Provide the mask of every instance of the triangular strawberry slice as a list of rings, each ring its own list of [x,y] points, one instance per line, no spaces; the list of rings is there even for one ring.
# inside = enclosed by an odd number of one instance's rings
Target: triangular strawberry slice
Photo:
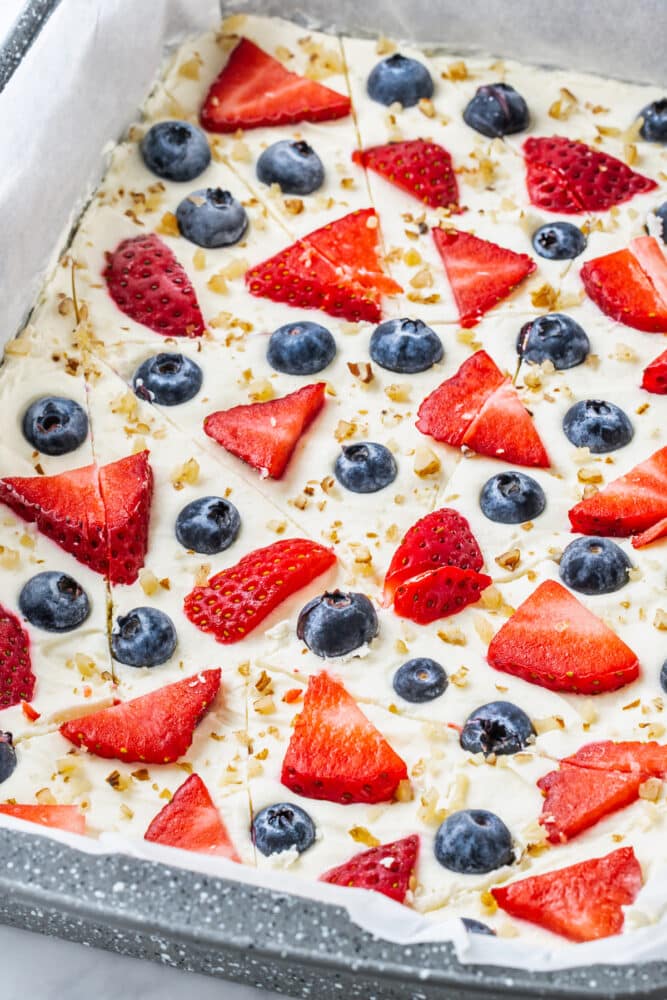
[[[192,774],[177,790],[171,799],[152,821],[144,836],[144,840],[195,852],[224,857],[237,863],[240,859],[205,784],[197,774]]]
[[[143,565],[148,546],[149,522],[153,488],[153,476],[149,460],[149,452],[146,450],[99,468],[99,483],[105,510],[108,539],[108,575],[112,584],[130,584],[135,582]]]
[[[492,667],[554,691],[591,695],[616,690],[637,679],[640,670],[636,655],[613,631],[582,604],[560,583],[549,580],[542,583],[520,606],[494,637],[488,649],[487,658]]]
[[[405,762],[398,756],[375,726],[369,721],[343,686],[325,671],[310,679],[301,712],[297,717],[282,767],[281,782],[297,795],[344,804],[386,802],[392,799],[399,783],[408,777]]]
[[[547,453],[529,413],[521,401],[515,388],[508,380],[489,396],[463,436],[463,445],[478,453],[522,466],[549,468],[550,462]]]
[[[435,243],[443,262],[459,313],[459,322],[464,327],[473,327],[484,314],[508,296],[519,283],[536,269],[535,262],[527,255],[504,248],[466,232],[435,227],[432,232]]]
[[[607,770],[638,774],[644,774],[667,779],[667,747],[656,742],[624,741],[620,742],[602,741],[588,744],[582,747],[573,755],[565,759],[563,763],[588,769]]]
[[[667,536],[667,516],[650,528],[632,537],[631,542],[632,546],[636,549],[642,548]]]
[[[70,805],[11,804],[1,804],[0,809],[0,814],[20,819],[47,827],[60,829],[69,832],[79,834],[86,834],[86,821],[78,806]]]
[[[648,332],[667,332],[667,262],[655,238],[646,236],[632,241],[629,247],[588,261],[581,268],[581,278],[588,296],[604,314],[633,328]]]
[[[201,124],[210,131],[222,133],[265,126],[286,125],[302,121],[317,122],[340,118],[350,114],[351,106],[349,97],[340,94],[315,81],[307,79],[287,70],[281,63],[247,38],[242,38],[231,54],[226,64],[211,86],[200,112]]]
[[[482,591],[492,584],[492,579],[488,575],[469,569],[461,569],[456,566],[444,566],[438,569],[417,576],[399,585],[394,596],[394,610],[397,615],[419,624],[424,624],[459,613],[466,607],[477,602],[480,598]]]
[[[622,907],[631,904],[636,898],[642,886],[642,872],[632,847],[624,847],[601,858],[590,859],[574,865],[492,889],[491,893],[500,907],[513,917],[526,920],[555,933],[577,942],[589,941],[619,934],[623,928],[624,918]]]
[[[300,438],[324,405],[326,384],[321,382],[305,386],[286,396],[263,402],[239,405],[227,410],[218,411],[208,416],[204,422],[204,431],[227,450],[258,470],[262,476],[279,479],[285,470]]]
[[[391,183],[412,195],[425,205],[434,208],[440,207],[458,211],[458,184],[449,152],[437,143],[419,139],[377,146],[364,150],[355,150],[352,155],[353,161],[366,168],[374,171]]]
[[[629,805],[639,798],[639,788],[649,775],[638,773],[626,773],[610,771],[598,771],[561,762],[560,770],[549,772],[536,783],[545,796],[540,821],[547,832],[549,841],[554,844],[565,843],[609,814]]]
[[[665,350],[646,367],[643,373],[641,387],[646,390],[653,393],[663,395],[667,394],[667,350]]]
[[[194,730],[209,709],[219,690],[221,677],[220,669],[212,669],[166,686],[127,702],[121,703],[86,716],[65,722],[60,728],[62,735],[76,746],[84,747],[95,756],[129,762],[141,762],[155,764],[170,764],[186,753],[192,742]]]
[[[488,398],[506,380],[501,371],[485,351],[480,350],[464,361],[456,373],[444,382],[422,401],[418,413],[417,428],[424,434],[455,447],[461,447],[466,431]]]
[[[533,204],[549,211],[568,214],[605,210],[629,200],[635,195],[654,190],[657,186],[656,182],[635,172],[622,161],[608,154],[562,136],[529,137],[523,147],[527,173],[527,185],[530,199]]]
[[[613,480],[597,493],[580,501],[568,513],[573,530],[581,533],[617,537],[626,537],[646,532],[667,517],[667,445],[620,478]]]
[[[0,710],[22,703],[28,703],[33,696],[36,680],[32,669],[28,636],[17,617],[0,604]]]
[[[308,234],[303,241],[330,262],[345,281],[355,282],[374,292],[390,295],[403,291],[401,286],[383,272],[380,259],[379,217],[373,208],[356,210]]]
[[[400,903],[404,903],[415,871],[419,847],[419,837],[415,834],[394,842],[372,848],[354,856],[347,862],[329,870],[320,876],[319,881],[346,887],[361,888],[382,893]]]

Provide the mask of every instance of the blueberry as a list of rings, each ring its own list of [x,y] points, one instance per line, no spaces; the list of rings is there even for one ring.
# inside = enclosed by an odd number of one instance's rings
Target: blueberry
[[[504,524],[518,524],[534,520],[543,512],[546,506],[546,497],[542,488],[533,478],[522,472],[512,470],[494,475],[485,484],[480,495],[480,505],[482,512],[489,520]]]
[[[426,67],[418,61],[396,53],[378,63],[370,73],[367,83],[367,92],[371,99],[386,106],[398,102],[405,108],[416,105],[421,99],[432,97],[434,90],[433,81]]]
[[[252,841],[263,855],[268,856],[295,848],[298,853],[302,853],[314,844],[316,834],[315,826],[310,816],[302,808],[290,803],[279,803],[266,807],[256,814],[252,822]]]
[[[132,382],[135,393],[141,398],[165,406],[179,405],[192,399],[200,391],[203,380],[203,372],[199,365],[184,355],[177,353],[160,353],[149,358],[141,364],[134,374]]]
[[[380,366],[390,371],[403,374],[411,374],[425,371],[441,360],[444,353],[441,341],[437,334],[419,319],[415,320],[405,318],[387,320],[379,325],[372,334],[370,345],[370,356]]]
[[[267,353],[267,360],[274,369],[280,372],[293,375],[312,375],[326,368],[336,356],[336,344],[334,338],[328,329],[316,323],[308,321],[302,321],[282,326],[275,330],[270,337]]]
[[[647,141],[663,143],[667,143],[667,97],[655,101],[643,108],[640,114],[642,121],[640,132],[641,137]]]
[[[0,784],[7,780],[13,773],[17,765],[17,756],[13,745],[11,733],[0,731]]]
[[[406,701],[414,704],[429,702],[441,696],[448,686],[448,680],[446,672],[440,664],[429,658],[415,658],[404,663],[396,672],[393,679],[393,687],[395,692]]]
[[[21,590],[19,597],[19,607],[25,618],[34,626],[50,632],[65,632],[73,630],[83,623],[91,612],[88,598],[82,587],[69,575],[54,571],[47,571],[38,574],[30,579]]]
[[[660,234],[663,242],[667,245],[667,200],[661,204],[661,205],[654,209],[652,215],[660,222],[661,228]]]
[[[517,753],[524,749],[535,734],[531,721],[524,711],[510,702],[502,701],[495,701],[479,707],[468,717],[461,732],[460,743],[462,748],[471,753],[481,753],[487,756],[491,754],[500,755],[509,755]]]
[[[121,663],[135,667],[151,667],[164,663],[172,656],[177,644],[177,636],[172,620],[162,611],[149,607],[137,607],[126,614],[118,617],[117,622],[111,633],[111,648],[114,658]]]
[[[363,442],[343,447],[334,467],[336,477],[343,487],[355,493],[374,493],[390,485],[396,478],[398,471],[395,459],[389,450],[383,445],[372,442]]]
[[[608,453],[626,445],[632,440],[634,433],[633,427],[625,412],[613,403],[600,400],[583,400],[574,404],[567,412],[563,420],[563,430],[569,441],[577,447],[587,447],[594,454]]]
[[[493,138],[515,133],[527,129],[529,122],[529,113],[525,100],[512,86],[503,83],[480,86],[463,112],[463,118],[467,125],[485,136]]]
[[[310,145],[304,141],[282,140],[274,143],[262,152],[257,162],[256,171],[258,179],[263,183],[269,185],[276,183],[284,194],[307,195],[319,189],[323,185],[325,173],[322,162]]]
[[[371,602],[365,595],[358,593],[346,593],[336,590],[319,596],[307,603],[299,614],[297,625],[297,635],[313,653],[324,658],[334,658],[348,654],[368,643],[378,634],[379,626],[375,610]]]
[[[661,668],[660,675],[660,683],[662,688],[665,693],[667,693],[667,661],[666,659]]]
[[[150,128],[141,142],[140,148],[146,167],[161,178],[172,181],[190,181],[202,173],[209,165],[211,158],[210,148],[205,134],[201,129],[185,121],[174,120],[160,122]]]
[[[551,313],[542,315],[527,323],[521,328],[517,340],[517,352],[522,359],[539,364],[549,359],[557,370],[564,370],[577,366],[584,362],[590,351],[590,342],[583,328],[568,315],[560,313]]]
[[[181,235],[193,243],[208,249],[224,247],[238,243],[246,231],[248,224],[248,218],[244,208],[229,192],[218,188],[208,188],[194,191],[180,202],[176,211],[176,217]]]
[[[23,417],[22,427],[24,436],[33,447],[40,452],[52,456],[60,456],[76,450],[87,438],[89,424],[86,412],[77,402],[65,397],[42,397],[30,405]]]
[[[626,553],[615,543],[605,537],[587,536],[572,541],[565,549],[561,557],[559,568],[560,577],[567,586],[578,592],[588,595],[597,595],[615,592],[627,584],[632,564]]]
[[[484,874],[513,863],[515,857],[510,831],[498,816],[486,810],[474,809],[466,809],[455,812],[445,819],[438,829],[435,838],[434,849],[436,860],[446,869],[463,874]]]
[[[198,553],[210,555],[219,553],[230,547],[237,538],[241,525],[240,515],[236,507],[228,500],[215,496],[206,496],[195,500],[186,505],[178,514],[175,525],[175,533],[178,540],[183,547]]]
[[[486,924],[475,919],[469,918],[461,918],[466,930],[470,933],[478,934],[488,936],[496,936],[496,931],[491,928]]]
[[[556,221],[542,226],[534,233],[532,243],[535,250],[541,257],[552,260],[559,260],[574,259],[585,250],[587,243],[586,237],[580,228],[570,222]]]

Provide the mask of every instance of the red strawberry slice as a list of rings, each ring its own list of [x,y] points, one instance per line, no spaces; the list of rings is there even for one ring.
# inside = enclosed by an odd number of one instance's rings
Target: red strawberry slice
[[[644,371],[641,386],[646,390],[653,393],[663,395],[667,394],[667,349],[647,366]]]
[[[603,211],[629,200],[637,194],[654,190],[657,186],[656,182],[634,171],[619,159],[592,148],[581,142],[558,136],[546,137],[529,137],[523,147],[527,173],[527,186],[530,199],[533,204],[548,211],[573,214],[588,211]]]
[[[153,488],[153,475],[149,460],[149,452],[146,450],[99,468],[99,483],[105,510],[108,539],[108,575],[112,584],[130,584],[135,582],[143,565],[148,546],[149,522]]]
[[[107,263],[103,273],[110,295],[120,310],[131,319],[166,337],[197,337],[204,333],[205,326],[193,287],[184,269],[168,246],[154,233],[123,240],[113,252],[107,253]]]
[[[324,405],[326,384],[321,382],[306,386],[286,396],[263,402],[236,406],[228,410],[218,411],[208,416],[204,422],[204,431],[227,450],[258,470],[262,476],[279,479],[285,470],[300,438]]]
[[[409,529],[392,558],[384,581],[384,602],[386,606],[390,604],[399,585],[421,574],[443,566],[454,566],[464,570],[480,571],[484,561],[477,542],[466,519],[452,508],[442,508],[423,517]]]
[[[338,272],[347,280],[358,283],[372,291],[390,295],[402,291],[401,286],[385,274],[380,263],[379,217],[374,209],[370,208],[355,211],[312,232],[303,239],[305,243],[334,265]]]
[[[501,371],[485,351],[480,350],[467,359],[453,376],[446,380],[421,403],[418,413],[417,428],[424,434],[455,447],[461,447],[466,432],[488,398],[505,380]]]
[[[0,710],[25,702],[29,702],[33,696],[36,680],[32,670],[28,636],[15,615],[0,605]]]
[[[168,685],[137,698],[64,723],[60,728],[62,735],[76,746],[83,747],[96,756],[130,762],[142,762],[154,764],[172,763],[186,753],[192,742],[194,730],[209,709],[220,688],[221,670],[213,669]]]
[[[538,781],[537,785],[545,795],[540,822],[547,832],[549,841],[553,844],[565,843],[609,814],[629,805],[639,798],[639,788],[649,775],[638,773],[626,773],[611,771],[599,771],[571,765],[564,761],[559,770],[550,772]]]
[[[149,826],[144,836],[145,840],[199,853],[220,856],[236,862],[240,859],[205,784],[197,774],[192,774],[177,790],[166,806],[158,813]]]
[[[459,613],[467,606],[478,601],[482,591],[492,584],[492,579],[488,576],[470,569],[461,569],[456,566],[444,566],[438,569],[428,572],[399,585],[394,596],[394,609],[396,614],[419,624],[424,624]]]
[[[564,763],[589,769],[608,770],[667,778],[667,746],[653,742],[626,741],[622,742],[602,741],[588,744],[582,747],[573,755],[565,759]]]
[[[647,236],[634,239],[627,248],[587,261],[581,269],[581,277],[588,296],[604,314],[633,328],[648,332],[667,332],[667,261],[655,238]]]
[[[459,313],[459,322],[464,327],[473,327],[485,313],[510,294],[517,285],[536,269],[535,262],[527,255],[504,248],[466,232],[435,227],[432,232],[435,243],[443,262]]]
[[[642,548],[650,544],[667,536],[667,516],[650,528],[643,532],[634,536],[631,541],[632,546],[637,549]]]
[[[85,818],[77,806],[69,805],[10,804],[1,804],[0,809],[0,814],[9,816],[52,828],[56,828],[72,833],[85,834],[86,830]]]
[[[304,121],[315,122],[331,120],[347,116],[352,108],[349,97],[338,93],[315,81],[307,79],[285,69],[283,65],[247,38],[242,38],[231,54],[226,64],[211,86],[200,112],[200,122],[207,130],[222,133],[265,126],[285,125]]]
[[[521,401],[515,387],[507,380],[488,398],[464,434],[463,444],[477,453],[500,459],[516,465],[547,468],[550,464],[549,458],[529,413]]]
[[[400,903],[404,903],[415,870],[419,848],[419,837],[415,834],[400,840],[359,853],[343,864],[327,871],[319,877],[319,881],[347,887],[361,888],[379,892]]]
[[[667,445],[621,477],[612,481],[596,494],[582,500],[573,507],[568,514],[573,530],[585,534],[625,537],[646,532],[667,517]]]
[[[236,565],[223,570],[211,578],[206,586],[196,588],[185,598],[184,613],[202,632],[211,632],[219,643],[228,644],[240,641],[291,595],[309,584],[336,562],[336,557],[330,549],[306,539],[293,538],[279,541],[245,555]]]
[[[558,582],[549,580],[542,583],[501,628],[492,640],[487,653],[488,662],[492,667],[554,691],[592,695],[616,690],[638,678],[639,665],[636,655],[620,638]]]
[[[406,191],[423,203],[433,208],[440,207],[458,211],[458,186],[449,152],[437,143],[419,139],[377,146],[364,150],[355,150],[352,155],[353,161],[366,168],[374,171],[396,186]]]
[[[565,868],[521,880],[508,885],[492,889],[491,893],[500,907],[513,917],[523,919],[577,942],[600,939],[621,933],[624,921],[623,906],[631,904],[636,898],[642,886],[642,871],[631,847],[625,847],[612,852],[604,857],[591,859]]]
[[[376,728],[365,716],[343,686],[325,671],[310,678],[301,712],[297,717],[282,767],[281,782],[297,795],[344,804],[385,802],[392,799],[399,783],[407,779],[407,766]]]

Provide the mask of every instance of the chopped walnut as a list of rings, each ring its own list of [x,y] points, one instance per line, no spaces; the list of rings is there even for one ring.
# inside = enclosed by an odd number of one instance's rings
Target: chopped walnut
[[[420,478],[426,478],[438,474],[441,467],[441,463],[439,457],[426,445],[419,443],[415,449],[414,460],[414,472]]]
[[[521,559],[521,551],[517,548],[512,548],[495,558],[495,562],[502,568],[511,572],[515,570],[519,564]]]
[[[385,393],[390,400],[394,402],[405,402],[409,401],[412,389],[411,383],[393,383],[383,389]]]
[[[175,214],[168,211],[162,217],[157,227],[157,232],[162,235],[174,237],[180,236],[180,232]]]
[[[182,490],[186,485],[194,485],[198,482],[200,469],[199,464],[195,458],[191,457],[184,463],[173,471],[170,479],[175,490]]]
[[[653,621],[653,626],[657,629],[663,631],[667,631],[667,612],[660,608],[656,610],[656,612]]]
[[[356,843],[360,843],[369,848],[379,846],[381,842],[378,838],[373,835],[364,827],[358,826],[354,826],[347,832]]]
[[[368,362],[347,362],[348,371],[361,383],[367,385],[371,383],[375,376],[371,364]]]
[[[445,629],[440,629],[437,633],[438,638],[445,643],[457,646],[465,646],[467,643],[467,638],[464,632],[456,626]]]

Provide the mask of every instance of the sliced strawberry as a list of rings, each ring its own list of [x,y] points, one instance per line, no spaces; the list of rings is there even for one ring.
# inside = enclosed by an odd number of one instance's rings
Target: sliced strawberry
[[[282,64],[247,38],[242,37],[208,92],[200,113],[201,124],[210,131],[223,133],[266,126],[285,125],[304,121],[315,122],[331,120],[347,116],[351,109],[350,99],[313,80],[307,79],[287,70]]]
[[[22,703],[28,703],[33,696],[36,680],[32,670],[28,636],[15,615],[0,605],[0,710]]]
[[[417,426],[422,433],[455,447],[461,447],[466,432],[488,398],[505,380],[501,371],[485,351],[480,350],[464,361],[457,372],[426,397],[419,407]]]
[[[545,795],[540,822],[547,832],[549,841],[554,844],[565,843],[609,814],[630,804],[639,798],[639,786],[647,779],[647,774],[598,771],[584,767],[579,767],[563,762],[559,770],[550,772],[538,781],[537,785]]]
[[[409,529],[393,556],[385,578],[384,589],[385,604],[390,605],[399,585],[420,574],[444,566],[454,566],[464,570],[482,570],[483,558],[477,542],[466,519],[452,508],[442,508],[423,517]]]
[[[221,670],[213,669],[168,685],[137,698],[64,723],[60,728],[62,735],[77,746],[83,747],[96,756],[130,762],[142,762],[154,764],[172,763],[186,753],[192,742],[194,730],[209,709],[220,688]]]
[[[347,887],[360,888],[379,892],[400,903],[404,903],[415,870],[419,848],[419,837],[415,834],[400,840],[359,853],[343,864],[327,871],[319,877],[319,881]]]
[[[306,539],[290,538],[253,551],[244,557],[235,565],[223,570],[211,578],[206,586],[198,586],[187,595],[184,604],[185,615],[202,631],[212,633],[218,642],[228,644],[240,641],[255,628],[277,607],[291,595],[309,584],[334,564],[337,558],[330,549]]]
[[[369,721],[343,686],[325,671],[310,678],[301,712],[297,717],[282,767],[281,782],[295,794],[344,804],[385,802],[392,799],[399,783],[407,778],[407,769],[403,760],[397,755],[374,725]]]
[[[240,859],[205,784],[197,774],[192,774],[177,790],[171,799],[151,822],[144,836],[145,840],[204,854],[220,856],[236,861]]]
[[[435,227],[432,232],[436,246],[443,261],[459,313],[459,321],[463,327],[473,327],[485,313],[510,294],[516,286],[536,269],[535,262],[527,255],[504,248],[466,232]]]
[[[624,922],[623,906],[632,904],[642,887],[642,871],[631,847],[624,847],[601,858],[590,859],[562,869],[531,877],[490,890],[499,906],[513,917],[526,920],[576,942],[600,939],[620,933]]]
[[[653,190],[657,187],[656,182],[634,171],[620,160],[583,143],[560,136],[546,137],[529,137],[523,145],[527,174],[527,188],[532,204],[549,211],[561,213],[579,213],[587,211],[602,211],[629,200],[635,195]]]
[[[424,624],[459,613],[467,606],[478,601],[482,591],[492,584],[492,579],[488,576],[470,569],[461,569],[456,566],[444,566],[438,569],[422,574],[399,585],[394,596],[394,610],[398,616],[407,618],[416,623]]]
[[[613,480],[597,493],[580,501],[568,513],[573,530],[585,534],[623,537],[646,532],[667,517],[667,445],[620,478]]]
[[[494,637],[488,649],[487,658],[492,667],[554,691],[583,694],[596,694],[616,690],[638,678],[639,665],[636,655],[620,638],[558,582],[549,580],[542,583],[520,606]]]
[[[632,546],[637,549],[642,548],[650,544],[667,536],[667,516],[650,528],[643,532],[634,536],[631,540]]]
[[[627,741],[623,742],[602,741],[588,744],[582,747],[573,755],[565,759],[564,763],[590,769],[604,770],[649,775],[667,779],[667,747],[654,742]]]
[[[389,295],[402,291],[401,286],[383,272],[380,260],[380,241],[379,218],[375,210],[371,208],[357,210],[312,232],[305,237],[304,241],[332,264],[345,280],[357,283],[373,292]]]
[[[258,470],[261,475],[277,479],[281,477],[286,468],[300,438],[324,405],[326,384],[322,382],[305,386],[286,396],[263,402],[237,406],[211,414],[204,421],[204,431],[227,450]]]
[[[663,395],[667,394],[667,350],[665,350],[647,366],[644,371],[641,386],[646,390],[653,393]]]
[[[521,401],[515,388],[508,379],[489,396],[464,434],[463,445],[478,453],[509,462],[515,465],[549,468],[550,462],[547,453],[528,411]]]
[[[153,475],[149,460],[149,454],[147,450],[101,467],[99,471],[99,483],[105,510],[108,539],[108,575],[112,584],[130,584],[135,582],[143,565],[148,546],[148,534],[151,503],[153,494]]]
[[[9,816],[52,828],[56,828],[72,833],[85,834],[86,830],[85,818],[77,806],[71,805],[8,804],[1,804],[0,809],[0,814]]]
[[[630,247],[587,261],[581,269],[581,277],[587,294],[602,312],[614,319],[636,329],[649,332],[667,332],[667,262],[654,237],[643,237],[631,242]]]
[[[654,237],[644,235],[633,239],[630,243],[630,249],[644,272],[649,278],[656,290],[658,297],[663,304],[667,303],[667,260],[663,248],[664,244]]]
[[[449,152],[437,143],[419,139],[372,147],[366,150],[355,150],[352,155],[354,162],[379,174],[391,183],[412,195],[424,204],[434,208],[458,209],[459,194],[457,181]]]
[[[107,263],[103,273],[110,295],[120,310],[131,319],[166,337],[196,337],[204,333],[205,326],[193,287],[185,271],[168,246],[154,233],[123,240],[113,252],[107,253]]]

